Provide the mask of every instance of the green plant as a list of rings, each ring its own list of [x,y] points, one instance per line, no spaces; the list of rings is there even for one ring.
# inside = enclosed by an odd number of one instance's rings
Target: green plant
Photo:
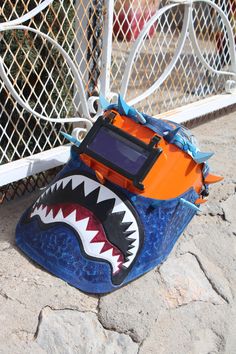
[[[16,31],[6,31],[1,39],[0,54],[4,59],[5,64],[9,68],[12,78],[16,80],[15,85],[22,93],[32,107],[40,112],[43,105],[43,114],[56,117],[59,111],[62,116],[73,115],[72,108],[73,87],[72,78],[68,75],[68,70],[58,51],[40,37],[31,32],[27,31],[18,30]],[[36,153],[49,148],[60,144],[61,140],[59,136],[60,124],[52,124],[38,121],[28,113],[14,107],[6,89],[3,87],[0,93],[0,106],[4,107],[1,113],[0,130],[1,139],[0,144],[3,149],[7,149],[5,157],[0,158],[0,163],[5,163],[10,159],[11,161],[30,154],[31,150]],[[34,18],[33,25],[38,28],[43,32],[51,34],[64,48],[69,54],[73,54],[73,32],[70,23],[74,21],[74,10],[73,5],[70,0],[65,0],[62,8],[59,1],[54,3],[47,12],[46,19],[44,14],[39,14]],[[4,12],[0,19],[2,22],[10,18],[14,4],[18,15],[24,14],[25,9],[24,1],[17,1],[15,5],[12,1],[6,3],[4,7]],[[28,11],[37,5],[34,0],[28,3]],[[35,139],[31,133],[32,129],[38,138],[37,144],[35,144]],[[22,116],[27,123],[27,127],[24,125],[20,116]],[[11,137],[11,144],[8,145],[8,137]],[[12,148],[17,145],[17,152]],[[27,142],[27,149],[24,148]],[[65,20],[65,10],[67,15]],[[1,131],[6,133],[1,135]]]

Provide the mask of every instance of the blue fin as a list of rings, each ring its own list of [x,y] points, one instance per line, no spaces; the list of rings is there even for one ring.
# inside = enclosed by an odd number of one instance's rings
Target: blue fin
[[[180,203],[185,205],[192,209],[192,210],[197,211],[201,211],[196,205],[190,202],[183,198],[180,198]]]
[[[145,124],[146,122],[146,120],[140,112],[139,112],[134,108],[128,105],[124,100],[120,94],[118,97],[118,109],[119,113],[127,116],[137,120],[142,124]]]
[[[146,120],[141,113],[134,108],[132,107],[130,107],[129,111],[128,116],[141,123],[142,124],[146,124]]]
[[[100,92],[99,99],[100,103],[103,110],[108,110],[110,105],[111,105],[101,93]]]
[[[118,97],[118,110],[121,115],[125,115],[128,116],[130,108],[130,107],[124,100],[120,94]]]
[[[201,152],[197,152],[193,157],[194,161],[200,164],[201,163],[205,162],[206,161],[214,155],[214,153],[207,153]]]
[[[78,147],[80,146],[80,143],[77,139],[70,135],[64,132],[60,132],[66,139]]]
[[[176,135],[181,129],[181,127],[177,127],[176,129],[170,131],[165,135],[164,136],[165,140],[169,142],[172,142],[174,139]]]

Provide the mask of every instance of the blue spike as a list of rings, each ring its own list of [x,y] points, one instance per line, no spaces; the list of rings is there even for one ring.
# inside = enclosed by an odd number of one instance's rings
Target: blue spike
[[[127,116],[128,114],[129,116],[129,111],[131,107],[125,102],[121,95],[119,95],[118,98],[118,110],[121,115],[122,115],[122,114]]]
[[[101,106],[103,110],[108,110],[111,104],[107,101],[105,97],[100,93],[99,98]]]
[[[119,113],[124,115],[128,116],[137,120],[142,124],[145,124],[146,122],[146,120],[140,112],[139,112],[134,108],[128,105],[124,100],[120,94],[118,97],[118,109]]]
[[[180,198],[180,203],[187,206],[193,210],[196,211],[201,211],[196,205],[190,202],[183,198]]]
[[[132,107],[130,107],[129,111],[128,116],[132,118],[136,121],[140,122],[141,124],[145,124],[146,122],[146,120],[141,113],[134,108]]]
[[[80,143],[77,139],[70,135],[64,132],[60,132],[66,139],[78,147],[80,146]]]
[[[170,131],[165,135],[164,136],[165,140],[169,142],[172,142],[174,139],[176,135],[181,129],[181,127],[177,127],[176,129]]]
[[[206,161],[214,155],[214,153],[208,153],[200,152],[196,152],[198,153],[194,154],[193,158],[195,162],[199,163],[199,164],[204,162]]]
[[[139,120],[141,124],[146,124],[146,120],[142,114],[138,111],[136,111],[136,115]]]

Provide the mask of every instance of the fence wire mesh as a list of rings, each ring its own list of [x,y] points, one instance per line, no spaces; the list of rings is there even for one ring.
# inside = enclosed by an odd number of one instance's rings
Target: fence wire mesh
[[[79,115],[80,103],[76,94],[76,88],[71,71],[59,51],[38,35],[24,30],[5,31],[0,40],[0,52],[8,69],[8,74],[17,91],[37,112],[50,117],[73,117]],[[92,94],[97,82],[99,71],[97,63],[101,52],[101,42],[102,31],[101,16],[102,6],[99,1],[74,2],[70,0],[56,1],[47,9],[29,22],[30,26],[48,34],[58,42],[78,64],[88,95]],[[0,163],[2,164],[34,154],[60,145],[63,141],[59,133],[61,124],[38,121],[35,117],[22,110],[1,83],[0,106],[1,113],[0,130]],[[26,13],[41,2],[38,0],[21,0],[14,2],[5,1],[2,6],[1,22],[12,20]]]
[[[138,105],[139,108],[151,114],[156,114],[203,98],[224,91],[225,82],[228,78],[214,74],[205,69],[195,54],[191,42],[188,37],[179,60],[171,74],[156,92]],[[180,5],[177,9],[172,9],[166,13],[154,24],[146,38],[143,42],[132,69],[132,73],[127,94],[128,99],[135,97],[146,90],[157,80],[168,65],[173,57],[178,44],[183,24],[184,5]],[[157,6],[161,7],[170,2],[166,1],[122,1],[116,0],[115,17],[119,20],[120,26],[113,43],[112,79],[112,90],[116,92],[119,88],[119,83],[122,77],[132,42],[143,27],[143,22],[147,21],[154,12]],[[228,68],[230,63],[228,47],[228,39],[225,27],[220,17],[207,3],[198,3],[193,5],[193,21],[199,47],[206,61],[215,69]],[[227,15],[236,34],[236,2],[227,0],[215,1]]]
[[[60,168],[55,168],[44,172],[42,172],[32,176],[26,178],[16,182],[10,183],[4,186],[0,187],[0,205],[4,203],[4,202],[11,201],[17,198],[17,197],[21,197],[30,193],[37,190],[41,190],[51,182],[55,176],[56,173],[59,172]]]
[[[26,30],[15,30],[2,33],[0,39],[0,53],[7,67],[7,72],[16,90],[35,111],[50,117],[77,117],[81,109],[76,85],[71,70],[58,50],[38,35]],[[88,96],[97,94],[99,87],[99,81],[102,65],[101,61],[103,49],[105,4],[104,0],[56,0],[48,8],[31,20],[26,24],[48,34],[60,44],[77,64]],[[0,78],[0,164],[5,164],[56,147],[64,142],[60,134],[61,124],[40,121],[22,109],[4,86]],[[174,69],[158,90],[144,101],[140,102],[137,107],[150,114],[156,114],[203,98],[224,91],[224,85],[227,78],[210,72],[204,68],[193,51],[192,42],[188,39]],[[133,66],[127,94],[129,100],[149,88],[169,64],[177,47],[183,23],[184,6],[180,5],[177,9],[165,13],[151,28],[144,40]],[[111,71],[111,91],[119,92],[125,65],[133,43],[146,23],[155,12],[169,2],[156,0],[115,0],[113,23],[113,41]],[[200,2],[194,6],[193,20],[199,46],[206,61],[216,69],[228,69],[230,62],[226,30],[220,16],[208,5]],[[0,22],[12,20],[26,13],[40,3],[40,0],[1,1]],[[236,37],[236,0],[214,0],[227,14]],[[70,130],[71,126],[67,123],[66,130]],[[37,188],[37,183],[29,182]]]

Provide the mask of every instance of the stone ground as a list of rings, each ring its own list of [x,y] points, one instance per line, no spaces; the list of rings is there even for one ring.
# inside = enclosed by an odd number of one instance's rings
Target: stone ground
[[[14,232],[16,223],[22,212],[37,195],[32,195],[4,205],[0,207],[0,354],[42,353],[111,354],[115,353],[164,354],[210,354],[221,353],[232,354],[236,353],[236,261],[236,126],[236,112],[192,129],[200,142],[203,151],[215,151],[215,156],[211,160],[212,171],[225,176],[224,181],[212,187],[208,203],[202,208],[203,212],[196,216],[179,240],[168,259],[159,269],[155,269],[127,286],[111,294],[99,298],[86,295],[46,272],[30,261],[14,247]]]

